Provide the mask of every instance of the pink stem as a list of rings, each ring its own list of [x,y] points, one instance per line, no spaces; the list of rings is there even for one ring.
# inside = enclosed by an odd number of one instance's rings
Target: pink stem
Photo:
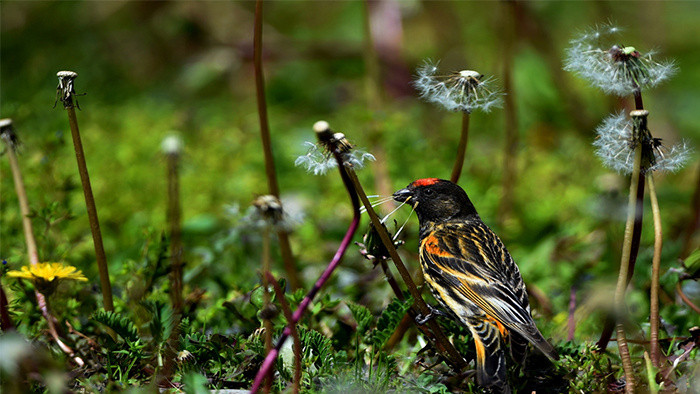
[[[302,317],[310,303],[321,288],[330,277],[335,268],[339,265],[359,225],[360,221],[359,201],[355,190],[346,172],[342,158],[336,151],[334,153],[342,179],[349,194],[353,207],[353,219],[338,249],[333,258],[325,270],[307,294],[293,314],[289,325],[297,324]],[[278,355],[280,350],[291,333],[289,326],[284,329],[284,330],[275,347],[267,355],[260,369],[257,374],[252,387],[250,393],[257,393],[265,378],[272,371],[272,367]]]

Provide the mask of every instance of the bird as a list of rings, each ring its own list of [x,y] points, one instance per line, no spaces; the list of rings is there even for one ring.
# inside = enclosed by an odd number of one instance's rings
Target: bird
[[[458,185],[450,181],[437,178],[425,178],[416,180],[392,195],[393,199],[412,206],[419,220],[419,258],[425,281],[435,298],[447,312],[432,308],[430,315],[418,316],[417,323],[422,324],[435,315],[445,314],[464,324],[473,335],[476,352],[476,372],[478,384],[496,392],[510,392],[506,374],[505,343],[509,343],[511,357],[518,362],[524,362],[528,342],[532,344],[551,360],[556,361],[558,357],[554,348],[541,334],[532,318],[526,288],[518,267],[500,239],[481,219],[466,192]]]

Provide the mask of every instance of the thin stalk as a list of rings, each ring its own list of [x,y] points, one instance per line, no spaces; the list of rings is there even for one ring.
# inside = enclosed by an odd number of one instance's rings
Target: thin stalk
[[[683,292],[681,282],[680,280],[676,285],[676,292],[681,299],[692,309],[697,313],[700,314],[700,307],[699,307],[693,303],[691,299]]]
[[[114,310],[111,285],[108,268],[96,206],[92,190],[76,116],[72,96],[68,100],[63,102],[66,110],[74,146],[78,168],[84,193],[85,200],[93,241],[98,269],[99,273],[104,306],[105,310],[110,311]]]
[[[650,305],[650,356],[654,367],[659,368],[660,358],[659,333],[659,291],[660,285],[659,281],[661,252],[663,243],[662,236],[662,227],[659,206],[652,173],[650,171],[647,175],[647,181],[648,185],[653,218],[655,239],[652,266]]]
[[[270,229],[264,228],[262,236],[262,265],[263,269],[262,274],[263,296],[263,310],[265,312],[263,317],[264,321],[265,333],[264,335],[265,351],[267,355],[272,348],[272,337],[273,325],[269,314],[271,299],[269,288],[269,283],[270,281],[267,275],[270,271]],[[272,385],[272,377],[268,376],[265,383],[264,392],[270,392]]]
[[[499,205],[498,223],[503,226],[510,218],[513,207],[513,195],[517,178],[517,157],[519,140],[517,115],[513,82],[513,55],[515,40],[515,34],[514,27],[518,21],[515,14],[515,8],[509,3],[503,7],[504,14],[503,33],[503,50],[502,55],[504,82],[504,100],[505,132],[502,184],[502,193]]]
[[[633,276],[640,245],[643,220],[643,207],[645,184],[645,175],[640,171],[637,177],[636,198],[634,224],[633,224],[631,249],[629,257],[626,281],[628,286]],[[605,320],[603,330],[597,344],[598,350],[603,351],[606,349],[609,342],[615,326],[615,320],[611,315]],[[635,110],[644,110],[642,94],[640,90],[636,90],[634,94]]]
[[[450,179],[454,183],[458,183],[462,170],[466,153],[467,143],[468,143],[469,129],[470,114],[465,111],[462,114],[461,131],[460,138],[457,149],[457,156],[454,163]]]
[[[355,190],[352,183],[349,178],[341,155],[337,150],[333,150],[333,154],[338,162],[338,168],[342,179],[350,198],[353,209],[353,218],[337,251],[328,266],[304,298],[295,311],[289,324],[296,324],[301,318],[306,311],[310,303],[340,263],[359,225],[360,221],[359,201]],[[270,374],[273,365],[281,348],[291,333],[291,329],[287,326],[278,340],[276,346],[269,352],[264,360],[262,365],[255,378],[253,385],[251,389],[251,393],[255,393],[259,390],[264,378]]]
[[[388,161],[386,159],[387,155],[385,149],[379,142],[381,136],[379,123],[377,114],[381,113],[384,107],[383,98],[383,91],[381,71],[381,64],[371,27],[372,1],[365,0],[363,17],[364,43],[363,59],[365,66],[364,81],[366,96],[366,101],[368,112],[372,115],[367,125],[368,134],[371,145],[371,150],[376,158],[374,166],[375,168],[375,187],[379,194],[388,196],[391,192],[391,183],[387,166]],[[392,204],[388,204],[379,209],[389,210]]]
[[[647,377],[650,394],[658,394],[659,388],[657,384],[655,379],[656,373],[656,366],[653,365],[653,359],[652,361],[649,354],[645,350],[643,357],[645,361],[645,365],[647,373]]]
[[[0,328],[4,332],[12,331],[16,329],[9,315],[8,300],[3,288],[0,283]]]
[[[13,146],[8,144],[7,152],[14,181],[16,193],[18,198],[27,248],[28,257],[31,265],[36,265],[40,262],[32,225],[30,215],[28,200],[22,176]],[[47,323],[48,329],[51,336],[61,350],[69,356],[77,365],[82,367],[84,363],[82,359],[74,353],[72,349],[62,341],[58,334],[55,324],[56,320],[50,312],[48,305],[48,301],[42,293],[35,289],[35,296],[37,300],[37,304],[41,312]]]
[[[181,211],[179,179],[179,163],[180,155],[175,153],[167,154],[168,204],[168,224],[170,231],[170,242],[171,280],[172,286],[170,294],[174,312],[178,315],[182,315],[183,301],[183,268],[182,264],[183,252],[181,224]]]
[[[418,310],[423,316],[427,316],[431,311],[423,299],[410,274],[400,258],[391,238],[386,229],[381,223],[380,219],[375,212],[354,171],[349,170],[348,174],[368,214],[391,258],[398,270],[411,295]],[[450,342],[442,331],[436,319],[431,319],[426,323],[434,335],[436,343],[435,344],[438,351],[458,372],[467,367],[463,358]]]
[[[635,148],[634,168],[631,178],[628,206],[628,213],[624,236],[620,269],[616,286],[614,302],[616,314],[616,323],[617,343],[626,379],[625,391],[628,393],[633,393],[635,387],[634,372],[624,329],[624,316],[626,311],[625,296],[627,285],[627,277],[632,246],[632,239],[636,208],[636,192],[641,169],[642,147],[640,143]]]
[[[284,291],[274,277],[270,272],[266,272],[268,282],[272,284],[274,291],[279,302],[284,315],[289,324],[288,326],[290,329],[293,341],[294,363],[294,377],[292,389],[292,393],[299,393],[300,389],[302,371],[301,366],[301,350],[302,348],[296,325],[291,323],[293,319],[290,306],[285,297]]]
[[[576,323],[575,319],[576,301],[576,287],[573,285],[570,291],[570,296],[568,314],[568,330],[567,341],[574,341],[575,337]]]
[[[272,149],[265,94],[265,90],[264,75],[262,67],[262,28],[263,0],[256,0],[254,27],[254,66],[257,104],[263,150],[265,161],[265,165],[269,194],[273,195],[279,199],[280,195]],[[279,230],[277,234],[280,242],[280,250],[286,274],[292,289],[296,289],[300,287],[300,283],[296,269],[296,265],[287,232],[283,230]]]

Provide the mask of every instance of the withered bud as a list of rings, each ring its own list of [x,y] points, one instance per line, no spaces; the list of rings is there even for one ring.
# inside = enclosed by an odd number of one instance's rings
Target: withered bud
[[[3,118],[5,119],[0,119],[0,137],[5,140],[8,145],[11,149],[16,150],[19,145],[19,140],[16,134],[14,129],[12,120],[8,118]]]
[[[259,214],[266,220],[274,224],[281,222],[284,216],[284,213],[282,205],[279,199],[273,195],[261,195],[254,200],[252,204],[257,209]]]

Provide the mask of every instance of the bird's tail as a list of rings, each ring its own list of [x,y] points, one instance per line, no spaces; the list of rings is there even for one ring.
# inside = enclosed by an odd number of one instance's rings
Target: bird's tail
[[[470,318],[468,322],[468,326],[474,338],[477,356],[476,360],[477,380],[480,385],[491,389],[492,392],[506,393],[510,393],[510,389],[507,381],[505,359],[500,329],[495,321],[485,320],[477,318]]]

